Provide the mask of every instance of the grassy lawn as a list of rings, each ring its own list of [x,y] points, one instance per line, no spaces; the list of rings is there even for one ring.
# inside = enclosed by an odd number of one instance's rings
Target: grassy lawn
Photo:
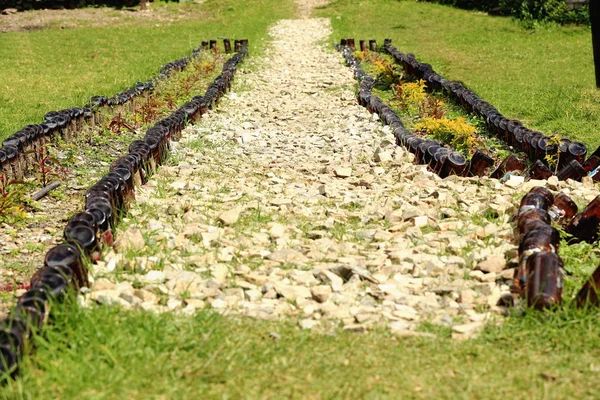
[[[508,18],[487,16],[483,13],[461,10],[450,7],[422,2],[381,0],[333,0],[330,5],[320,9],[316,15],[331,17],[335,32],[332,37],[336,42],[342,37],[353,37],[357,40],[375,38],[381,43],[384,37],[392,37],[394,45],[404,52],[413,52],[420,61],[431,63],[435,70],[449,79],[461,81],[494,105],[508,117],[520,119],[530,127],[548,134],[556,132],[594,147],[600,145],[600,93],[595,88],[590,29],[585,27],[553,27],[532,31],[524,30],[518,23]]]
[[[222,37],[249,38],[252,51],[260,50],[268,26],[276,20],[291,17],[294,13],[293,1],[254,0],[239,2],[232,0],[208,0],[202,4],[156,4],[152,7],[165,7],[175,13],[185,13],[188,18],[166,22],[149,18],[119,25],[91,26],[82,25],[71,29],[52,28],[38,31],[4,33],[0,35],[0,130],[1,140],[28,124],[42,122],[43,115],[51,110],[83,105],[91,95],[111,95],[130,86],[137,81],[147,79],[155,75],[163,64],[188,54],[204,39]],[[106,10],[106,19],[110,22],[111,10]]]
[[[547,316],[541,314],[510,318],[502,327],[490,327],[477,339],[469,341],[454,341],[445,337],[446,329],[437,329],[438,338],[397,338],[383,330],[360,335],[338,331],[332,336],[303,331],[291,324],[239,319],[203,312],[191,318],[130,312],[108,307],[55,312],[55,322],[42,333],[35,356],[26,359],[22,377],[0,389],[0,397],[7,399],[37,398],[88,399],[196,399],[200,398],[249,399],[423,399],[546,398],[550,399],[597,398],[596,390],[600,382],[600,327],[597,313],[585,315],[567,311]]]

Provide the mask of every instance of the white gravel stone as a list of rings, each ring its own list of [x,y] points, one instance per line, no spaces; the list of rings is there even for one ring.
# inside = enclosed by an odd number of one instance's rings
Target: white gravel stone
[[[392,131],[355,102],[353,71],[342,64],[339,54],[321,43],[331,35],[331,24],[326,18],[278,21],[270,30],[272,41],[260,58],[246,61],[255,64],[248,74],[241,65],[232,91],[220,102],[218,112],[210,111],[193,127],[183,131],[181,141],[174,146],[173,166],[162,167],[136,195],[136,202],[131,211],[137,225],[117,234],[124,245],[141,250],[152,244],[153,255],[129,261],[127,252],[107,252],[98,279],[87,298],[158,312],[175,312],[188,315],[209,306],[218,313],[269,320],[293,318],[300,327],[319,331],[341,326],[347,331],[364,332],[372,328],[386,328],[401,336],[429,335],[414,330],[424,321],[451,326],[460,314],[466,323],[453,328],[457,339],[474,335],[491,314],[505,312],[495,304],[507,290],[502,279],[507,279],[499,257],[517,249],[512,239],[513,194],[528,187],[526,182],[515,189],[491,179],[476,180],[451,177],[443,180],[412,161],[415,156],[396,146]],[[498,217],[482,226],[475,223],[474,214],[497,213]],[[117,278],[137,286],[115,285]],[[108,264],[121,273],[115,276],[108,271]]]

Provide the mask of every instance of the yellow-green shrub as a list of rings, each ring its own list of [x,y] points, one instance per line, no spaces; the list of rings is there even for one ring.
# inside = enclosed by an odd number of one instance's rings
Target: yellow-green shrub
[[[448,144],[458,151],[464,154],[469,155],[473,153],[475,145],[477,144],[476,131],[475,127],[468,124],[465,118],[459,117],[455,119],[444,118],[436,119],[438,118],[424,117],[421,122],[415,125],[415,129],[429,134],[438,141]]]

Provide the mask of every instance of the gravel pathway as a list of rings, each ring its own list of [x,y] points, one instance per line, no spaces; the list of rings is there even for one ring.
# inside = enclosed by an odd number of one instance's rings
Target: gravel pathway
[[[528,182],[515,189],[490,179],[472,180],[453,177],[444,180],[411,162],[413,156],[393,144],[393,134],[355,101],[352,71],[341,64],[341,56],[322,44],[332,30],[327,19],[282,20],[271,29],[272,43],[264,57],[250,61],[250,69],[240,71],[234,88],[216,112],[203,119],[198,126],[186,130],[174,153],[174,165],[164,167],[138,194],[137,203],[122,226],[116,248],[107,253],[96,269],[94,287],[81,301],[117,304],[129,308],[186,313],[209,307],[221,313],[267,319],[293,318],[302,328],[329,331],[337,326],[356,332],[384,326],[399,335],[430,335],[414,330],[425,321],[452,327],[455,338],[469,337],[479,331],[488,319],[501,320],[511,299],[508,284],[513,276],[517,258],[510,223],[518,197],[540,182]],[[570,193],[585,198],[594,197],[580,185]]]

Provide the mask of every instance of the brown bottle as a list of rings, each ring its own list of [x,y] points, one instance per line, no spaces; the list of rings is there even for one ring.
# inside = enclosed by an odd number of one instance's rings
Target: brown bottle
[[[542,209],[532,209],[524,212],[518,216],[517,225],[518,231],[522,233],[524,225],[530,220],[538,220],[543,222],[548,225],[552,224],[551,223],[551,218],[548,212]]]
[[[540,154],[540,150],[538,146],[539,141],[543,136],[544,135],[538,132],[535,132],[530,138],[528,149],[528,153],[529,159],[533,161],[539,159]]]
[[[596,170],[600,165],[600,157],[599,157],[595,155],[591,155],[582,165],[586,172],[590,173],[596,171]]]
[[[430,168],[434,173],[439,174],[439,172],[446,158],[450,151],[447,148],[441,147],[436,150],[436,151],[430,164]]]
[[[45,257],[45,266],[59,268],[66,268],[72,271],[75,279],[73,281],[77,290],[81,287],[88,286],[88,275],[87,270],[83,263],[81,254],[76,247],[68,244],[61,244],[49,250]]]
[[[581,181],[582,177],[586,176],[587,174],[585,170],[578,161],[573,159],[566,164],[557,174],[557,178],[561,181],[566,181],[564,180],[571,179],[577,181]]]
[[[507,172],[516,171],[523,171],[526,167],[525,163],[515,156],[516,155],[511,154],[502,161],[495,170],[491,173],[490,177],[492,178],[499,179],[503,177]]]
[[[550,216],[554,222],[561,224],[568,222],[578,212],[578,208],[575,202],[566,194],[561,192],[555,197],[552,205],[549,210]]]
[[[518,212],[519,216],[528,211],[534,209],[538,209],[547,210],[552,203],[548,201],[546,197],[538,193],[528,193],[522,200]]]
[[[555,228],[543,221],[534,219],[527,219],[522,225],[518,233],[517,237],[520,239],[524,238],[529,232],[536,230],[540,230],[545,231],[547,235],[552,235],[556,228]]]
[[[360,51],[362,52],[366,52],[367,50],[366,41],[364,40],[359,40]]]
[[[518,251],[519,251],[519,263],[514,283],[516,287],[523,291],[526,286],[527,274],[527,263],[529,258],[536,253],[543,251],[555,252],[557,250],[560,236],[556,229],[552,230],[545,229],[543,230],[537,230],[529,231],[526,235],[521,238]]]
[[[374,52],[377,51],[377,43],[375,39],[370,39],[369,42],[369,47],[370,51]]]
[[[584,143],[578,142],[571,142],[568,147],[568,151],[567,152],[565,161],[568,162],[572,160],[576,160],[580,164],[584,163],[587,152],[587,149]]]
[[[354,38],[351,38],[347,39],[347,45],[352,49],[350,50],[354,51],[356,50],[355,46],[355,42]]]
[[[574,236],[575,241],[584,241],[591,243],[598,239],[598,233],[600,222],[600,196],[598,196],[590,202],[581,212],[575,215],[565,229],[566,232]]]
[[[591,176],[594,182],[596,182],[600,181],[600,157],[596,156],[597,155],[593,155],[583,164],[583,168],[585,169],[589,176]]]
[[[491,167],[493,167],[494,163],[494,159],[485,154],[478,150],[477,150],[471,159],[469,169],[468,176],[476,176],[480,177],[486,175]]]
[[[561,138],[559,143],[558,146],[558,155],[559,153],[558,162],[558,169],[562,169],[566,164],[569,160],[567,158],[568,148],[571,143],[571,141],[570,140],[565,138]]]
[[[541,251],[529,257],[527,264],[527,284],[526,288],[527,302],[528,306],[540,310],[547,309],[561,304],[562,300],[562,292],[564,276],[563,262],[557,254],[546,251]]]
[[[550,190],[543,186],[536,186],[531,189],[530,189],[529,193],[537,193],[543,195],[547,199],[550,204],[553,203],[554,199],[554,195],[552,194]]]
[[[554,197],[550,191],[544,187],[540,186],[536,186],[531,189],[522,199],[520,203],[518,214],[520,216],[527,211],[534,209],[541,209],[547,211],[550,206],[554,201]]]
[[[49,298],[62,298],[73,280],[73,271],[68,267],[49,267],[45,266],[35,272],[31,279],[30,284],[32,289],[40,288],[44,290],[48,293]]]
[[[588,304],[594,306],[600,305],[600,300],[598,291],[600,290],[600,265],[593,273],[591,277],[585,283],[576,296],[575,301],[577,306],[581,308]]]
[[[553,175],[547,166],[540,160],[536,160],[532,165],[527,171],[525,175],[528,179],[542,180],[547,179]]]
[[[467,162],[464,156],[459,153],[455,152],[450,152],[447,156],[438,175],[442,178],[452,175],[464,176],[466,172],[468,167]]]
[[[552,155],[556,154],[558,150],[558,145],[551,143],[551,138],[547,136],[543,136],[538,140],[537,145],[538,151],[537,158],[544,161],[547,154],[548,155]]]

